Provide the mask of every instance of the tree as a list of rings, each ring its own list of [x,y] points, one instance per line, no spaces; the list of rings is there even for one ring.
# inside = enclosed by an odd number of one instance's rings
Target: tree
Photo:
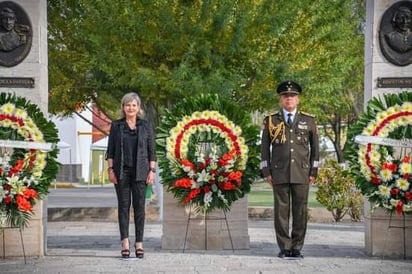
[[[136,91],[142,96],[151,117],[157,117],[164,107],[170,107],[181,98],[200,93],[218,93],[223,97],[231,99],[243,107],[252,110],[267,111],[273,109],[277,96],[274,91],[276,84],[290,77],[304,84],[305,90],[301,106],[320,116],[322,124],[331,124],[339,119],[348,120],[349,109],[357,98],[362,84],[361,74],[363,55],[358,53],[363,49],[362,34],[358,28],[363,19],[364,0],[341,1],[327,1],[247,0],[240,1],[186,0],[125,0],[119,1],[99,0],[48,0],[49,26],[50,112],[67,116],[86,107],[86,103],[93,102],[109,117],[114,118],[120,99],[125,92]]]

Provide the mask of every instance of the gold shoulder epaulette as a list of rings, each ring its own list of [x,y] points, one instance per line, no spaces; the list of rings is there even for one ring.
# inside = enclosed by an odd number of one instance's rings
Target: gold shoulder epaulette
[[[301,114],[307,116],[311,117],[315,117],[316,116],[309,113],[301,111],[300,112]]]
[[[264,117],[269,117],[275,115],[279,113],[279,111],[276,111],[276,112],[269,114],[268,114]]]

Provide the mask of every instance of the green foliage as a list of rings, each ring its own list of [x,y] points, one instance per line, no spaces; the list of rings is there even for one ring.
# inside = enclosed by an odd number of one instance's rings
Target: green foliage
[[[339,222],[349,211],[353,221],[359,221],[362,203],[362,196],[359,191],[355,188],[355,183],[349,172],[342,167],[336,160],[328,159],[319,171],[316,184],[318,188],[316,195],[317,201],[323,205],[327,210],[331,212],[335,221]]]
[[[12,148],[9,155],[10,159],[7,164],[3,162],[0,171],[0,215],[5,214],[7,218],[6,225],[23,228],[27,226],[30,219],[33,215],[32,207],[36,204],[38,200],[42,200],[48,192],[49,185],[57,176],[59,165],[57,161],[58,147],[52,147],[52,149],[46,153],[40,150],[21,148]],[[0,104],[1,108],[0,113],[0,139],[5,140],[32,142],[43,142],[53,144],[57,144],[59,140],[57,129],[54,124],[46,119],[43,113],[37,105],[33,104],[24,98],[10,93],[0,93]],[[27,195],[25,198],[25,190],[35,191],[35,196]],[[22,198],[25,207],[21,207],[17,200]],[[20,160],[24,163],[20,169],[16,167]],[[4,151],[1,151],[1,157],[5,157]],[[10,172],[13,168],[15,172]]]
[[[182,98],[202,93],[218,93],[223,98],[228,98],[248,110],[272,110],[277,99],[274,88],[279,82],[291,77],[304,85],[305,91],[302,98],[302,106],[321,117],[332,117],[336,113],[350,114],[362,91],[363,34],[359,30],[364,14],[364,0],[340,1],[279,0],[211,1],[194,0],[190,1],[157,0],[147,1],[125,0],[120,1],[102,0],[48,0],[48,11],[50,91],[50,112],[66,115],[81,110],[87,102],[94,101],[106,113],[113,116],[124,93],[132,90],[138,92],[147,103],[152,102],[156,109],[172,106]]]
[[[409,105],[412,100],[412,92],[404,91],[399,93],[388,93],[378,97],[374,97],[369,101],[366,109],[359,117],[358,121],[349,128],[348,135],[348,144],[344,152],[350,166],[350,172],[362,194],[366,196],[370,202],[377,206],[384,208],[389,212],[392,213],[398,210],[403,210],[401,205],[398,209],[395,201],[399,201],[410,207],[410,199],[406,198],[406,193],[412,191],[412,186],[399,192],[398,196],[394,195],[385,196],[381,194],[380,187],[386,187],[390,189],[398,188],[395,181],[402,176],[397,169],[392,172],[393,178],[384,180],[381,177],[380,173],[383,163],[392,163],[398,166],[402,160],[401,158],[408,155],[407,150],[390,146],[380,145],[373,146],[373,150],[379,155],[379,159],[374,161],[372,159],[366,164],[364,153],[371,157],[372,151],[367,151],[367,149],[372,150],[372,145],[358,144],[355,140],[356,136],[361,135],[374,136],[400,140],[410,140],[412,137],[412,130]],[[398,123],[396,117],[400,117],[402,121]],[[406,110],[400,108],[406,103]],[[383,133],[381,129],[385,129],[388,133]],[[411,214],[410,210],[403,213]],[[365,149],[361,154],[361,149]],[[387,118],[392,115],[391,119]],[[366,131],[367,127],[371,127]],[[410,182],[410,179],[406,178]]]
[[[245,143],[248,148],[246,168],[242,172],[241,182],[236,189],[227,191],[219,186],[219,183],[209,181],[195,186],[202,192],[194,199],[190,200],[190,204],[194,205],[196,209],[202,210],[207,212],[216,208],[224,210],[229,210],[232,203],[250,192],[251,184],[258,178],[259,172],[259,148],[257,144],[259,137],[259,130],[257,126],[251,124],[251,119],[250,114],[237,105],[230,101],[221,98],[216,94],[202,94],[196,97],[187,98],[182,100],[171,110],[166,110],[165,116],[162,116],[156,139],[158,161],[161,172],[162,182],[172,194],[182,202],[193,189],[175,187],[175,182],[180,179],[184,178],[188,178],[188,172],[175,171],[174,164],[170,158],[175,158],[167,155],[167,138],[176,132],[172,133],[172,129],[195,112],[210,111],[217,111],[235,124],[241,128],[241,137],[245,139]],[[228,153],[227,146],[220,135],[217,133],[202,131],[196,129],[191,135],[188,147],[187,159],[196,165],[195,171],[198,176],[204,168],[199,169],[198,156],[195,157],[193,147],[203,142],[212,143],[218,146],[221,153],[220,158],[223,153]],[[206,206],[203,198],[206,192],[204,187],[211,188],[214,196],[211,206]],[[222,202],[222,200],[215,195],[219,190],[226,197],[227,203]],[[186,131],[190,132],[189,128],[179,130]],[[232,171],[236,170],[236,163]],[[220,187],[214,189],[214,185]],[[178,161],[184,160],[182,159],[175,159]],[[228,175],[222,175],[224,178]],[[220,170],[219,166],[216,170]]]

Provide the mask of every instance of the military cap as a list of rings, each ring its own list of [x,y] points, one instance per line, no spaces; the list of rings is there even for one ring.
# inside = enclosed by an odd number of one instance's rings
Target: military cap
[[[302,91],[302,89],[300,85],[295,82],[291,81],[286,81],[281,83],[280,83],[277,88],[277,92],[279,95],[286,94],[294,94],[299,95]]]

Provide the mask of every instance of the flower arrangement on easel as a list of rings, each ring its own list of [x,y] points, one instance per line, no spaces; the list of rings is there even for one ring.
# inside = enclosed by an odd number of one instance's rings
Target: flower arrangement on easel
[[[248,114],[236,105],[220,98],[216,95],[202,95],[195,98],[184,99],[172,110],[166,112],[158,129],[160,131],[157,136],[159,165],[161,169],[162,182],[178,201],[180,205],[191,206],[198,212],[207,213],[215,209],[220,209],[225,212],[230,210],[232,203],[241,198],[250,191],[250,187],[254,180],[259,175],[258,168],[259,161],[258,156],[258,128],[252,124]]]
[[[23,228],[27,226],[31,216],[35,213],[33,208],[37,200],[42,200],[47,193],[51,182],[55,179],[58,171],[57,155],[58,151],[57,147],[52,146],[59,141],[56,127],[53,123],[47,120],[39,108],[25,99],[9,93],[0,93],[0,227],[16,227]]]
[[[412,146],[412,92],[404,92],[397,94],[386,94],[381,98],[374,98],[369,101],[366,111],[360,116],[358,121],[350,130],[348,150],[346,154],[350,164],[351,172],[355,179],[358,187],[367,198],[377,207],[381,207],[390,213],[395,213],[399,215],[412,214],[412,162],[411,158]]]

